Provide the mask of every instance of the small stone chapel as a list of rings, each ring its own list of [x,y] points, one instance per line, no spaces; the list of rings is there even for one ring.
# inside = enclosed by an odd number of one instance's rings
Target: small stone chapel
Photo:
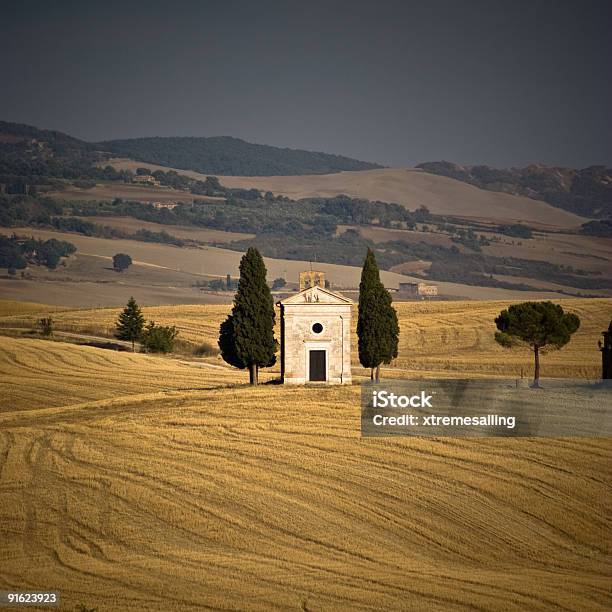
[[[319,271],[300,272],[299,283],[299,292],[279,302],[281,317],[281,374],[283,383],[288,384],[321,383],[334,384],[351,384],[351,300],[325,287],[325,274]]]

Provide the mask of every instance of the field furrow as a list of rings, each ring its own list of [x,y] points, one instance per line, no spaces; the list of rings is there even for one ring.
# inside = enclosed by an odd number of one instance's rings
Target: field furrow
[[[35,338],[0,337],[0,495],[1,580],[10,587],[59,589],[66,610],[81,604],[100,610],[439,610],[609,610],[612,606],[609,582],[612,554],[612,442],[608,439],[540,439],[362,438],[359,433],[360,387],[245,386],[246,373],[223,367],[214,356],[198,361],[119,352]],[[449,375],[514,375],[513,366],[530,367],[530,356],[509,354],[493,344],[491,320],[505,303],[470,303],[463,311],[454,303],[397,304],[402,330],[399,364],[384,370],[385,375],[433,375],[429,365],[436,362]],[[584,323],[569,347],[543,358],[546,370],[578,376],[583,367],[595,370],[600,353],[592,348],[610,312],[610,301],[568,301],[568,309],[578,312]],[[195,307],[167,309],[161,307],[148,314],[163,323],[175,322],[192,342],[212,341],[227,307]],[[115,310],[56,312],[61,325],[87,326],[98,333],[113,322]]]

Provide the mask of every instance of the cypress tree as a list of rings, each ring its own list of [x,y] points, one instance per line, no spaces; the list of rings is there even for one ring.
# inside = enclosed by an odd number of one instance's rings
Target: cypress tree
[[[116,324],[116,337],[121,340],[131,341],[132,345],[132,351],[134,351],[134,342],[140,338],[143,331],[145,320],[140,308],[133,297],[130,298],[126,306],[120,315]]]
[[[358,320],[357,327],[359,358],[362,366],[371,370],[371,379],[378,382],[380,378],[380,363],[389,364],[393,358],[397,357],[398,350],[399,326],[396,312],[392,305],[392,298],[380,280],[380,276],[374,253],[368,248],[362,271],[359,293]]]
[[[275,315],[272,295],[266,281],[266,270],[262,257],[256,248],[249,248],[240,263],[240,277],[231,314],[220,326],[219,343],[222,358],[231,365],[242,369],[249,368],[250,383],[254,385],[258,384],[258,372],[260,367],[269,367],[275,364],[276,358],[277,343],[274,337],[274,329]]]

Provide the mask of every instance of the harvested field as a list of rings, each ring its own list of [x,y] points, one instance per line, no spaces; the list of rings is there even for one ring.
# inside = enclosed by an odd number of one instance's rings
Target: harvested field
[[[359,435],[359,388],[226,387],[245,378],[230,370],[195,368],[165,359],[43,341],[0,338],[0,383],[11,398],[0,410],[0,546],[2,582],[9,588],[48,588],[61,592],[62,609],[74,610],[78,604],[103,612],[112,610],[287,609],[316,610],[496,610],[609,610],[612,604],[609,580],[611,536],[609,526],[612,447],[610,440],[430,439],[361,439]]]
[[[600,273],[605,278],[610,278],[612,274],[612,238],[608,238],[556,233],[535,233],[533,239],[519,239],[501,235],[503,242],[483,247],[483,252],[494,256],[511,257],[553,262],[562,265],[568,265],[578,269],[582,269]]]
[[[366,238],[371,240],[376,243],[391,241],[400,241],[408,243],[415,243],[422,242],[446,247],[450,247],[454,244],[448,235],[440,233],[415,231],[411,230],[391,229],[372,226],[362,226],[358,228],[361,235]],[[347,228],[352,226],[341,226],[340,227]]]
[[[533,355],[528,349],[503,349],[494,340],[494,318],[511,302],[406,302],[396,304],[401,329],[399,355],[392,365],[396,368],[406,370],[414,375],[419,370],[423,376],[441,376],[464,377],[483,376],[518,377],[523,373],[527,378],[533,374]],[[559,351],[550,351],[541,358],[543,376],[564,378],[597,379],[601,371],[601,355],[596,346],[602,331],[607,328],[612,318],[612,299],[571,299],[560,302],[565,310],[577,314],[581,320],[581,327],[573,336],[571,342]]]
[[[512,303],[507,301],[459,302],[395,302],[401,329],[399,355],[389,367],[384,368],[388,376],[406,377],[415,376],[502,376],[519,377],[522,371],[526,377],[531,375],[534,360],[528,349],[504,349],[495,343],[493,336],[495,330],[494,319],[501,310]],[[569,299],[562,302],[564,309],[579,315],[582,324],[568,345],[559,351],[553,351],[542,356],[543,376],[555,377],[596,378],[600,371],[600,356],[597,345],[602,330],[607,329],[612,316],[612,299]],[[145,317],[164,325],[176,325],[180,332],[179,338],[193,349],[203,342],[216,346],[219,326],[231,308],[229,304],[201,304],[193,305],[153,306],[142,309]],[[102,308],[90,310],[67,310],[53,314],[56,330],[112,337],[120,308]],[[37,313],[0,317],[0,332],[3,327],[32,329],[41,314]],[[368,374],[359,366],[354,333],[353,364],[356,374]],[[352,321],[356,326],[356,309]],[[277,316],[277,338],[279,333]]]
[[[77,409],[82,405],[103,402],[117,403],[124,397],[130,397],[130,401],[143,401],[160,393],[202,388],[238,382],[237,372],[229,369],[185,364],[179,360],[139,354],[119,352],[46,340],[0,337],[0,370],[2,374],[2,398],[0,402],[0,416],[16,411],[45,409],[59,406]]]

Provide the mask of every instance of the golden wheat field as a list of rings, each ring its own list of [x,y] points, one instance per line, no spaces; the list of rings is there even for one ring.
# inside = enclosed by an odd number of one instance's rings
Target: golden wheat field
[[[495,343],[493,336],[495,330],[494,319],[501,310],[514,302],[502,301],[445,302],[420,302],[395,302],[401,329],[398,358],[387,369],[389,376],[522,376],[529,376],[532,368],[532,354],[526,349],[503,349]],[[600,355],[596,344],[612,318],[612,299],[601,299],[569,299],[561,301],[564,308],[579,315],[581,326],[568,345],[559,351],[553,351],[542,357],[543,376],[555,377],[597,378],[600,371]],[[175,325],[179,330],[184,351],[191,352],[203,343],[216,347],[219,326],[232,306],[225,304],[206,304],[144,307],[143,312],[145,317],[163,325]],[[112,337],[120,307],[82,310],[64,310],[53,313],[56,330]],[[3,306],[0,300],[0,332],[3,327],[33,328],[45,306],[29,306],[29,311],[17,315],[14,309],[2,316]],[[357,356],[356,337],[354,333],[353,364],[359,375],[360,369]],[[352,325],[356,327],[356,311]]]
[[[612,442],[608,439],[489,439],[361,438],[359,432],[359,386],[321,387],[245,386],[246,374],[222,367],[218,361],[124,353],[33,338],[0,336],[0,577],[6,588],[59,590],[62,609],[135,610],[609,610],[612,606],[611,572]],[[395,374],[435,375],[435,368],[469,376],[499,374],[522,359],[492,345],[491,319],[504,303],[397,303],[403,337]],[[564,307],[580,314],[584,325],[567,348],[543,359],[544,372],[579,376],[583,367],[594,369],[599,357],[595,342],[611,317],[611,300],[567,300]],[[227,306],[145,308],[146,317],[177,324],[190,343],[213,342]],[[58,326],[101,333],[111,328],[117,309],[52,312]],[[0,304],[0,322],[6,327],[27,326],[50,310],[43,305]]]

